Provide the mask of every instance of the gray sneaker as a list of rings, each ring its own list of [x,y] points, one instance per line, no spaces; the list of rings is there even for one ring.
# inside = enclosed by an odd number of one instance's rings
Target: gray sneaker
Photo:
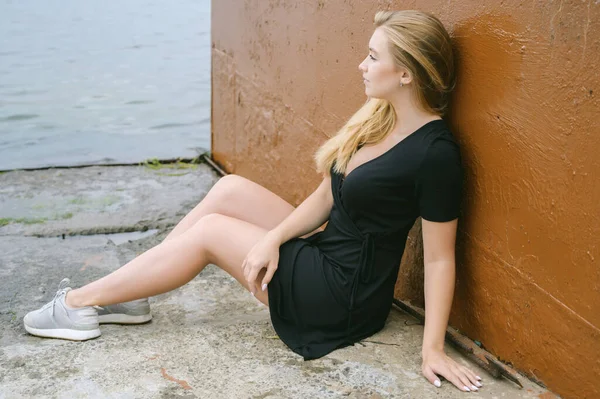
[[[72,289],[66,286],[70,283],[70,279],[64,279],[59,283],[59,288],[53,300],[48,303],[39,309],[28,313],[24,318],[24,326],[27,332],[33,335],[44,337],[56,338],[79,341],[95,338],[101,335],[99,327],[98,315],[97,310],[90,306],[79,308],[70,308],[65,303],[65,299],[66,293]]]
[[[117,324],[140,324],[148,322],[152,319],[148,298],[144,298],[128,302],[104,306],[95,306],[98,312],[100,324],[112,323]]]

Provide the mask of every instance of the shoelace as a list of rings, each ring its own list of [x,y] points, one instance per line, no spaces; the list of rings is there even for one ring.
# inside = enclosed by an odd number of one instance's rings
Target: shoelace
[[[48,306],[52,306],[52,310],[51,312],[52,316],[54,316],[55,304],[58,299],[63,293],[70,283],[70,279],[66,278],[65,278],[59,283],[59,287],[53,299],[46,307]]]

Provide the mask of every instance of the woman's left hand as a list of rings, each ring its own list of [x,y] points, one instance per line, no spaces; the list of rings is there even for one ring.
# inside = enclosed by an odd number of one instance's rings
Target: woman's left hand
[[[435,386],[440,387],[441,383],[436,374],[442,376],[452,383],[462,391],[477,391],[482,385],[479,381],[482,379],[479,377],[468,368],[458,364],[443,351],[435,350],[423,354],[422,371],[423,375]]]

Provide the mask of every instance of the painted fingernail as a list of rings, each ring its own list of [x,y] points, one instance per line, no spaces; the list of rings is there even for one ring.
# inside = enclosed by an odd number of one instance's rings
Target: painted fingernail
[[[441,384],[440,380],[436,380],[435,379],[434,384],[436,387],[440,387],[441,385]]]
[[[262,291],[265,291],[267,288],[267,284],[263,284],[262,287]]]
[[[251,292],[251,295],[254,296],[255,296],[254,292]]]
[[[479,389],[475,386],[473,385],[472,384],[471,389],[476,391]]]
[[[466,391],[470,392],[470,389],[466,386],[465,386],[462,388]]]
[[[481,383],[477,381],[477,383],[476,381],[477,386],[481,387],[483,385]]]
[[[477,379],[481,380],[481,377],[480,376],[476,376]]]

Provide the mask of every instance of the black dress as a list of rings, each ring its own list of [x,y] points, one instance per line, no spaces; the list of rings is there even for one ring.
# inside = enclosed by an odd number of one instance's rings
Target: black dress
[[[430,221],[443,222],[457,219],[459,212],[462,172],[459,148],[443,120],[434,120],[421,127],[381,155],[357,167],[346,177],[331,170],[331,178],[334,203],[325,230],[305,239],[294,238],[281,245],[278,268],[268,287],[270,314],[275,331],[288,347],[308,360],[321,357],[338,348],[350,345],[375,333],[383,327],[391,308],[394,289],[408,233],[418,216]]]

